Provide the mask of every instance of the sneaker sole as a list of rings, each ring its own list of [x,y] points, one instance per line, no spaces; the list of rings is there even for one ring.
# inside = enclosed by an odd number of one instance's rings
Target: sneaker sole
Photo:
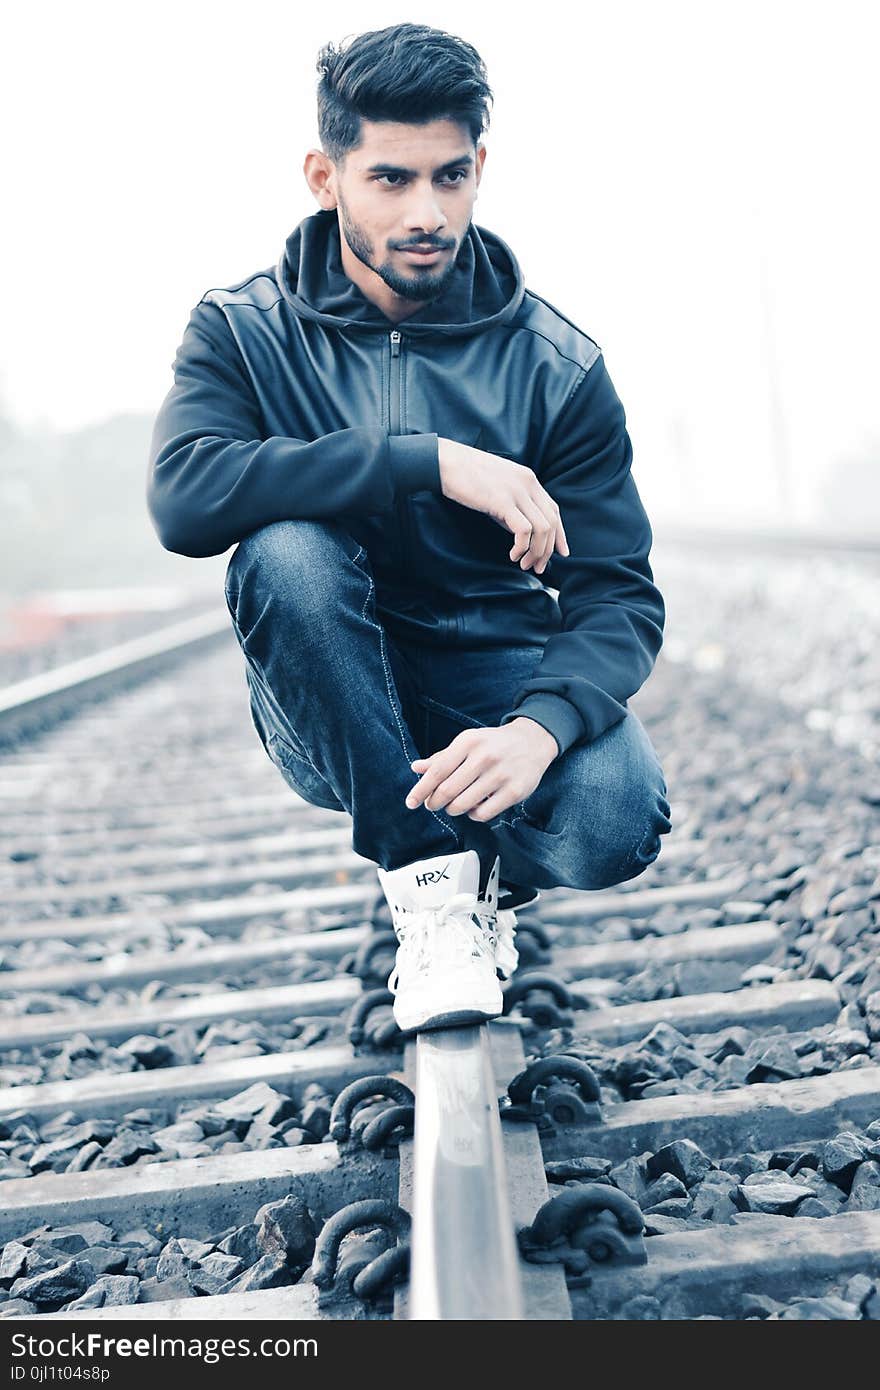
[[[404,1025],[398,1021],[398,1025],[402,1032],[429,1031],[482,1023],[486,1022],[501,1015],[502,1009],[491,1012],[474,1008],[451,1011],[430,1016],[426,1020]]]

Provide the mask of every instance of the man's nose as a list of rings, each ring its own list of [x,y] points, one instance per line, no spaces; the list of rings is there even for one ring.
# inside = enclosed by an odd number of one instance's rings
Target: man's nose
[[[405,220],[405,225],[408,232],[422,233],[432,236],[437,235],[446,225],[447,219],[433,191],[426,191],[419,194],[414,193],[408,205]]]

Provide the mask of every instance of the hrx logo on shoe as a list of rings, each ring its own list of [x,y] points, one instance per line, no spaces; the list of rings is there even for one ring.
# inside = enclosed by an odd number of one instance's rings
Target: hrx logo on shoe
[[[450,879],[447,872],[448,864],[441,870],[432,870],[416,875],[415,880],[417,886],[424,886],[429,883],[434,883],[444,879]]]

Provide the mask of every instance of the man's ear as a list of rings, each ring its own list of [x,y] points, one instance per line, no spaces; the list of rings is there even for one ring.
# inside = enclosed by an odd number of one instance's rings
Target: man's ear
[[[335,163],[321,149],[311,148],[304,158],[303,171],[307,184],[318,202],[323,209],[330,210],[336,208],[337,200],[334,188]]]

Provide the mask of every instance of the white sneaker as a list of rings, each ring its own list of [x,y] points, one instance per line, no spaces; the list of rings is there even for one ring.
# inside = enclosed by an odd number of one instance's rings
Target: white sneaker
[[[531,888],[514,889],[500,884],[500,856],[497,856],[480,900],[480,914],[487,929],[495,938],[496,967],[502,979],[509,979],[518,966],[519,954],[515,944],[517,918],[515,909],[532,904],[540,897],[539,890]],[[511,902],[516,907],[500,905]]]
[[[395,994],[393,1013],[398,1026],[404,1031],[455,1026],[495,1017],[503,1012],[503,1000],[496,972],[494,930],[484,921],[479,896],[480,859],[476,851],[472,850],[417,861],[392,871],[377,868],[378,878],[390,906],[394,928],[400,943],[387,987]]]
[[[499,910],[500,856],[496,856],[495,861],[479,900],[478,911],[487,933],[492,938],[496,969],[502,979],[507,979],[514,971],[518,962],[518,953],[514,944],[516,920],[515,912]]]

